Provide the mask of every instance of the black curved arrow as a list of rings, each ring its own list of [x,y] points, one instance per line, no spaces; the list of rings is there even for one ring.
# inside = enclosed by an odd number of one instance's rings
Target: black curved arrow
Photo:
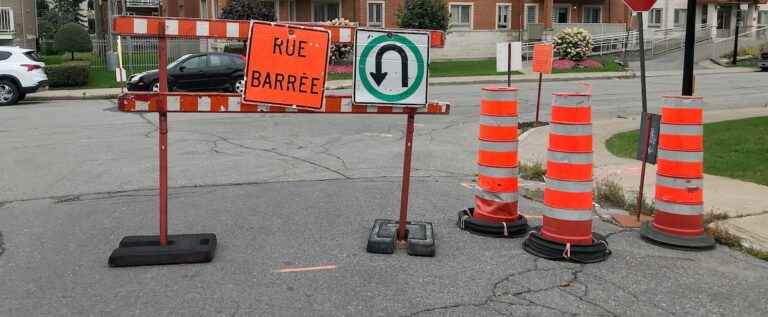
[[[383,56],[386,52],[391,51],[396,51],[400,55],[402,71],[401,72],[401,83],[402,87],[408,87],[408,61],[406,53],[404,49],[398,45],[392,44],[386,44],[381,47],[377,52],[376,56],[375,63],[376,72],[370,72],[371,76],[379,87],[386,77],[388,73],[386,72],[382,72],[382,62]]]

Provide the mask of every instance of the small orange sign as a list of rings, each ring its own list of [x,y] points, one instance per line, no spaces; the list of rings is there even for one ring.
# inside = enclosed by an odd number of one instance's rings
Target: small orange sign
[[[322,109],[324,100],[326,75],[329,52],[330,34],[327,30],[293,25],[285,25],[262,22],[254,22],[251,26],[245,75],[246,80],[242,99],[244,103],[262,103],[317,110]]]
[[[533,50],[533,63],[532,68],[533,72],[537,72],[545,74],[549,74],[552,72],[553,58],[553,44],[535,44]]]

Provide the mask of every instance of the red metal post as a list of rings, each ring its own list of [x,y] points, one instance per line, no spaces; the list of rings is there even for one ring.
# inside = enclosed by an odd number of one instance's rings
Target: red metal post
[[[643,113],[645,122],[645,129],[641,132],[645,134],[644,135],[643,147],[642,163],[639,188],[637,202],[638,210],[637,219],[639,223],[641,215],[642,210],[644,181],[646,165],[648,153],[649,142],[651,132],[652,116],[648,113]]]
[[[407,118],[406,133],[404,154],[403,173],[401,198],[401,202],[399,222],[398,233],[398,240],[406,240],[406,228],[408,205],[410,177],[411,169],[412,149],[414,129],[415,113],[415,108],[407,108]]]
[[[168,206],[168,142],[167,134],[168,134],[166,105],[164,101],[160,103],[159,118],[159,210],[160,214],[159,225],[159,236],[161,245],[167,245],[168,241],[168,218],[167,214]],[[158,70],[159,92],[168,92],[167,65],[167,37],[161,36],[158,43],[159,58],[158,65]]]

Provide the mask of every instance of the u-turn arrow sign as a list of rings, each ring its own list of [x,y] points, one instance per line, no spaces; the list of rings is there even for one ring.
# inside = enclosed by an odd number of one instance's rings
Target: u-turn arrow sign
[[[394,106],[417,107],[425,105],[427,100],[429,49],[429,33],[421,32],[356,29],[354,78],[353,102],[363,104],[386,104]]]

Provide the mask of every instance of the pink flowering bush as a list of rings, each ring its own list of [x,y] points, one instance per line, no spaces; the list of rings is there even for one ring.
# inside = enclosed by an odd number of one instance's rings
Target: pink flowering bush
[[[566,59],[558,59],[553,62],[553,68],[557,70],[568,70],[572,69],[576,66],[576,62]]]
[[[353,66],[351,65],[338,65],[332,64],[328,66],[328,73],[347,74],[351,74]]]
[[[600,62],[590,59],[586,59],[579,62],[578,63],[579,66],[582,67],[591,69],[598,68],[602,68],[603,66]]]

